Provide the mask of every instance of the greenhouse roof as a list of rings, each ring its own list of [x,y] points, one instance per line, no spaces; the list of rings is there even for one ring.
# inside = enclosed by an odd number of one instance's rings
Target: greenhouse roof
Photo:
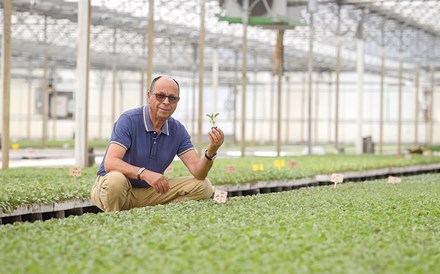
[[[355,71],[356,65],[356,42],[359,37],[364,41],[365,67],[367,71],[379,72],[382,48],[387,62],[387,71],[394,74],[397,69],[399,57],[405,61],[404,69],[411,70],[417,60],[426,71],[432,66],[439,66],[438,36],[440,32],[440,24],[436,17],[440,12],[440,1],[432,0],[389,0],[385,1],[363,0],[320,0],[314,18],[314,62],[316,71],[334,71],[336,66],[336,49],[339,40],[341,44],[341,70]],[[77,1],[65,0],[13,0],[13,68],[41,67],[46,52],[51,66],[73,68],[76,66]],[[143,70],[146,65],[146,47],[149,5],[150,0],[122,1],[92,0],[91,65],[97,69],[110,69],[115,62],[118,69],[129,70]],[[201,1],[170,0],[154,0],[154,47],[154,67],[156,71],[170,72],[183,74],[193,71],[197,63],[196,54],[200,32],[200,21]],[[205,45],[205,56],[211,56],[214,50],[218,50],[220,63],[219,71],[226,75],[225,79],[233,77],[230,71],[236,71],[241,62],[243,25],[233,24],[220,20],[225,15],[220,3],[224,1],[206,0],[205,26],[206,30]],[[289,0],[287,4],[303,7],[300,13],[305,24],[299,24],[293,28],[285,29],[284,41],[285,71],[307,71],[310,31],[310,15],[307,9],[307,1]],[[276,30],[264,28],[260,26],[248,26],[248,65],[251,71],[271,71],[273,67],[274,48],[276,39]],[[208,72],[211,68],[211,58],[205,58],[205,67]],[[341,24],[338,31],[338,20]]]

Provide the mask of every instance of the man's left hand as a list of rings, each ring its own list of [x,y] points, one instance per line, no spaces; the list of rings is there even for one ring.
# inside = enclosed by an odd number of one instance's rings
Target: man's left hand
[[[210,142],[207,149],[209,155],[213,155],[217,153],[218,148],[223,144],[224,140],[224,134],[221,129],[217,127],[213,127],[208,133],[208,135]]]

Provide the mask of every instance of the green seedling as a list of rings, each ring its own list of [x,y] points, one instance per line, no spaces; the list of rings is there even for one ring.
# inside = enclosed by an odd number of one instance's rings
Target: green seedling
[[[206,116],[208,116],[210,118],[211,128],[215,128],[217,127],[216,122],[217,124],[216,119],[216,117],[220,114],[218,113],[215,114],[213,113],[209,114],[206,114]]]

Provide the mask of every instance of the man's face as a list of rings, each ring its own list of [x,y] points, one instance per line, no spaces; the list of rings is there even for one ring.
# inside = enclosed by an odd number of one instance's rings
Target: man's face
[[[153,121],[163,121],[167,119],[172,115],[175,110],[177,106],[177,102],[172,102],[174,98],[179,98],[179,93],[177,84],[171,79],[167,77],[162,77],[157,80],[154,86],[153,90],[149,91],[147,95],[150,108],[150,114]],[[169,96],[172,98],[167,97],[163,98],[165,96]]]

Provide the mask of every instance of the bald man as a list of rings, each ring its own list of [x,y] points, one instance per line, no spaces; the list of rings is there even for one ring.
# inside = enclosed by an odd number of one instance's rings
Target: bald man
[[[91,197],[98,207],[106,212],[126,210],[137,207],[142,207],[169,203],[174,201],[207,199],[212,196],[213,188],[207,176],[212,166],[218,150],[224,141],[224,133],[217,127],[211,129],[208,133],[209,143],[204,155],[200,158],[195,150],[188,132],[180,122],[172,117],[180,99],[180,87],[176,80],[167,76],[161,76],[154,78],[147,93],[147,105],[124,112],[118,119],[114,125],[110,141],[97,174],[96,180],[91,192]],[[188,169],[192,176],[170,179],[166,178],[163,173],[177,155]]]

